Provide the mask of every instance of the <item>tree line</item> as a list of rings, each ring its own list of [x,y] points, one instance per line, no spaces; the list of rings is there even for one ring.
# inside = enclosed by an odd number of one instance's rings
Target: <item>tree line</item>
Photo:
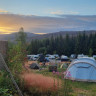
[[[63,35],[56,36],[58,37],[53,37],[40,40],[32,40],[30,44],[27,49],[29,55],[30,54],[41,54],[39,53],[48,54],[57,54],[61,55],[63,54],[69,56],[72,54],[82,54],[82,53],[87,55],[91,55],[96,54],[96,33],[92,34],[93,33],[88,34],[84,32],[80,33],[78,33],[77,36],[71,36],[68,34],[67,33],[65,37],[61,36]]]

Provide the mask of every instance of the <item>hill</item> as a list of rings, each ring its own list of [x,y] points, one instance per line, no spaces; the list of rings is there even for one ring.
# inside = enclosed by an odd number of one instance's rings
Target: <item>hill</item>
[[[16,36],[17,33],[14,33],[10,34],[0,34],[0,40],[4,40],[4,41],[8,40],[13,41],[15,40]],[[27,41],[28,41],[33,37],[34,37],[39,35],[35,34],[29,32],[25,32],[27,35]],[[30,39],[29,40],[29,38],[30,38]]]
[[[60,35],[62,35],[64,37],[67,35],[65,34],[69,34],[69,36],[75,36],[79,33],[81,33],[81,34],[85,32],[87,35],[92,33],[92,34],[96,33],[96,30],[92,30],[88,31],[63,31],[51,33],[46,34],[42,35],[36,34],[29,32],[24,32],[27,33],[27,42],[29,42],[34,39],[39,39],[50,38],[51,36],[56,37]],[[7,40],[14,41],[17,33],[14,33],[10,34],[0,34],[0,40]]]
[[[42,35],[38,35],[31,38],[32,39],[39,39],[50,38],[51,36],[56,37],[60,35],[62,35],[64,37],[67,35],[65,34],[69,34],[69,36],[77,36],[78,33],[82,33],[81,34],[85,32],[87,35],[92,34],[90,33],[95,34],[96,32],[96,30],[90,30],[88,31],[63,31],[51,33]]]

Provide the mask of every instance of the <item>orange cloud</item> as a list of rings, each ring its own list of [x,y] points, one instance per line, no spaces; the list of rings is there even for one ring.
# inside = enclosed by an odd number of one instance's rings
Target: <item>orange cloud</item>
[[[0,9],[0,12],[3,13],[7,13],[8,11]]]
[[[7,13],[9,14],[0,14],[0,34],[7,34],[15,32],[18,32],[19,28],[23,27],[25,32],[31,32],[37,34],[43,34],[48,33],[61,31],[66,30],[64,31],[68,30],[72,30],[70,31],[77,30],[96,30],[96,16],[87,16],[71,15],[66,15],[62,14],[64,15],[60,14],[62,15],[56,15],[59,17],[48,17],[44,16],[46,17],[40,16],[33,16],[33,15],[31,16],[11,14]],[[77,13],[71,12],[72,13],[76,14]]]

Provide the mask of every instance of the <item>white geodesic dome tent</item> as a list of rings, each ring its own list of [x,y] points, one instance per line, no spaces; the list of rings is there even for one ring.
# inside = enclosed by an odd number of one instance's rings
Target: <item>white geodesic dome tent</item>
[[[67,71],[65,75],[66,78],[69,77],[68,75],[69,75],[68,71],[69,73],[70,71],[70,79],[72,80],[81,81],[96,82],[96,61],[92,58],[87,57],[83,58],[80,58],[75,60],[71,63],[67,69]]]

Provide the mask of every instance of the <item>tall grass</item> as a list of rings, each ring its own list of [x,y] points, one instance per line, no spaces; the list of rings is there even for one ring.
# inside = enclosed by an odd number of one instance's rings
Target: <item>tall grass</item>
[[[30,73],[25,73],[24,75],[23,73],[23,77],[22,75],[25,84],[25,88],[31,91],[32,91],[34,87],[35,91],[37,91],[39,93],[44,93],[53,92],[53,93],[57,91],[60,87],[61,86],[61,82],[59,79],[59,85],[58,83],[58,79],[51,77],[44,76],[40,74]]]

